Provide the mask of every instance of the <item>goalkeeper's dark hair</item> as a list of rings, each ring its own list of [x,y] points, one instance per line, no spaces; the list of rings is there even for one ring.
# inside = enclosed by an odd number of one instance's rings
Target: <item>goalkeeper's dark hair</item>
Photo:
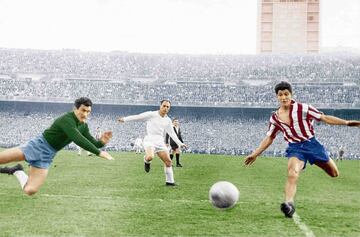
[[[74,105],[78,110],[80,106],[83,105],[88,106],[86,107],[92,106],[93,103],[92,102],[88,97],[83,97],[76,99]]]

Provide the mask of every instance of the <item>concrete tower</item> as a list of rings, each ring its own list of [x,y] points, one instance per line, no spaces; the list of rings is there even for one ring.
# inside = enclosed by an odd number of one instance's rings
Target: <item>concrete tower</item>
[[[294,53],[319,52],[319,28],[320,0],[259,0],[258,29],[257,53]]]

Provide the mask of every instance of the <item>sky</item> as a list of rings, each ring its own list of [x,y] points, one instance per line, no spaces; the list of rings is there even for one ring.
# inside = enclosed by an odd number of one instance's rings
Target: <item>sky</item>
[[[79,49],[89,51],[111,51],[115,50],[132,52],[153,53],[208,54],[256,54],[257,11],[258,1],[254,0],[0,0],[0,48],[64,49]],[[321,48],[348,47],[360,50],[360,0],[321,0]]]

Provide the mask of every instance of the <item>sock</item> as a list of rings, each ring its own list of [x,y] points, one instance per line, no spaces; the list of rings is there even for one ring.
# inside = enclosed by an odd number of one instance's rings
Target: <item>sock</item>
[[[17,170],[19,171],[15,171],[14,174],[18,180],[22,188],[23,189],[26,184],[28,179],[28,175],[23,171],[21,170]]]
[[[179,164],[180,164],[179,160],[180,158],[180,154],[176,154],[176,163]]]
[[[166,167],[165,165],[164,170],[167,184],[168,183],[174,183],[173,171],[172,167]]]
[[[170,154],[170,159],[173,160],[173,154]]]

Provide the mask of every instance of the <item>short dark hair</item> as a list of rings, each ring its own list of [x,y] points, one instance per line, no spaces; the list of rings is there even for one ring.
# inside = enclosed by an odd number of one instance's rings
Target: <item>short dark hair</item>
[[[162,101],[161,99],[160,105],[164,104],[162,103],[165,102],[169,102],[171,106],[171,103],[169,99],[163,99]]]
[[[292,88],[291,84],[285,81],[282,81],[276,85],[275,88],[275,93],[277,94],[279,90],[285,90],[287,89],[292,95]]]
[[[77,109],[80,109],[78,108],[82,105],[84,105],[88,107],[88,106],[92,106],[92,101],[87,97],[82,97],[77,99],[76,99],[74,104]]]

